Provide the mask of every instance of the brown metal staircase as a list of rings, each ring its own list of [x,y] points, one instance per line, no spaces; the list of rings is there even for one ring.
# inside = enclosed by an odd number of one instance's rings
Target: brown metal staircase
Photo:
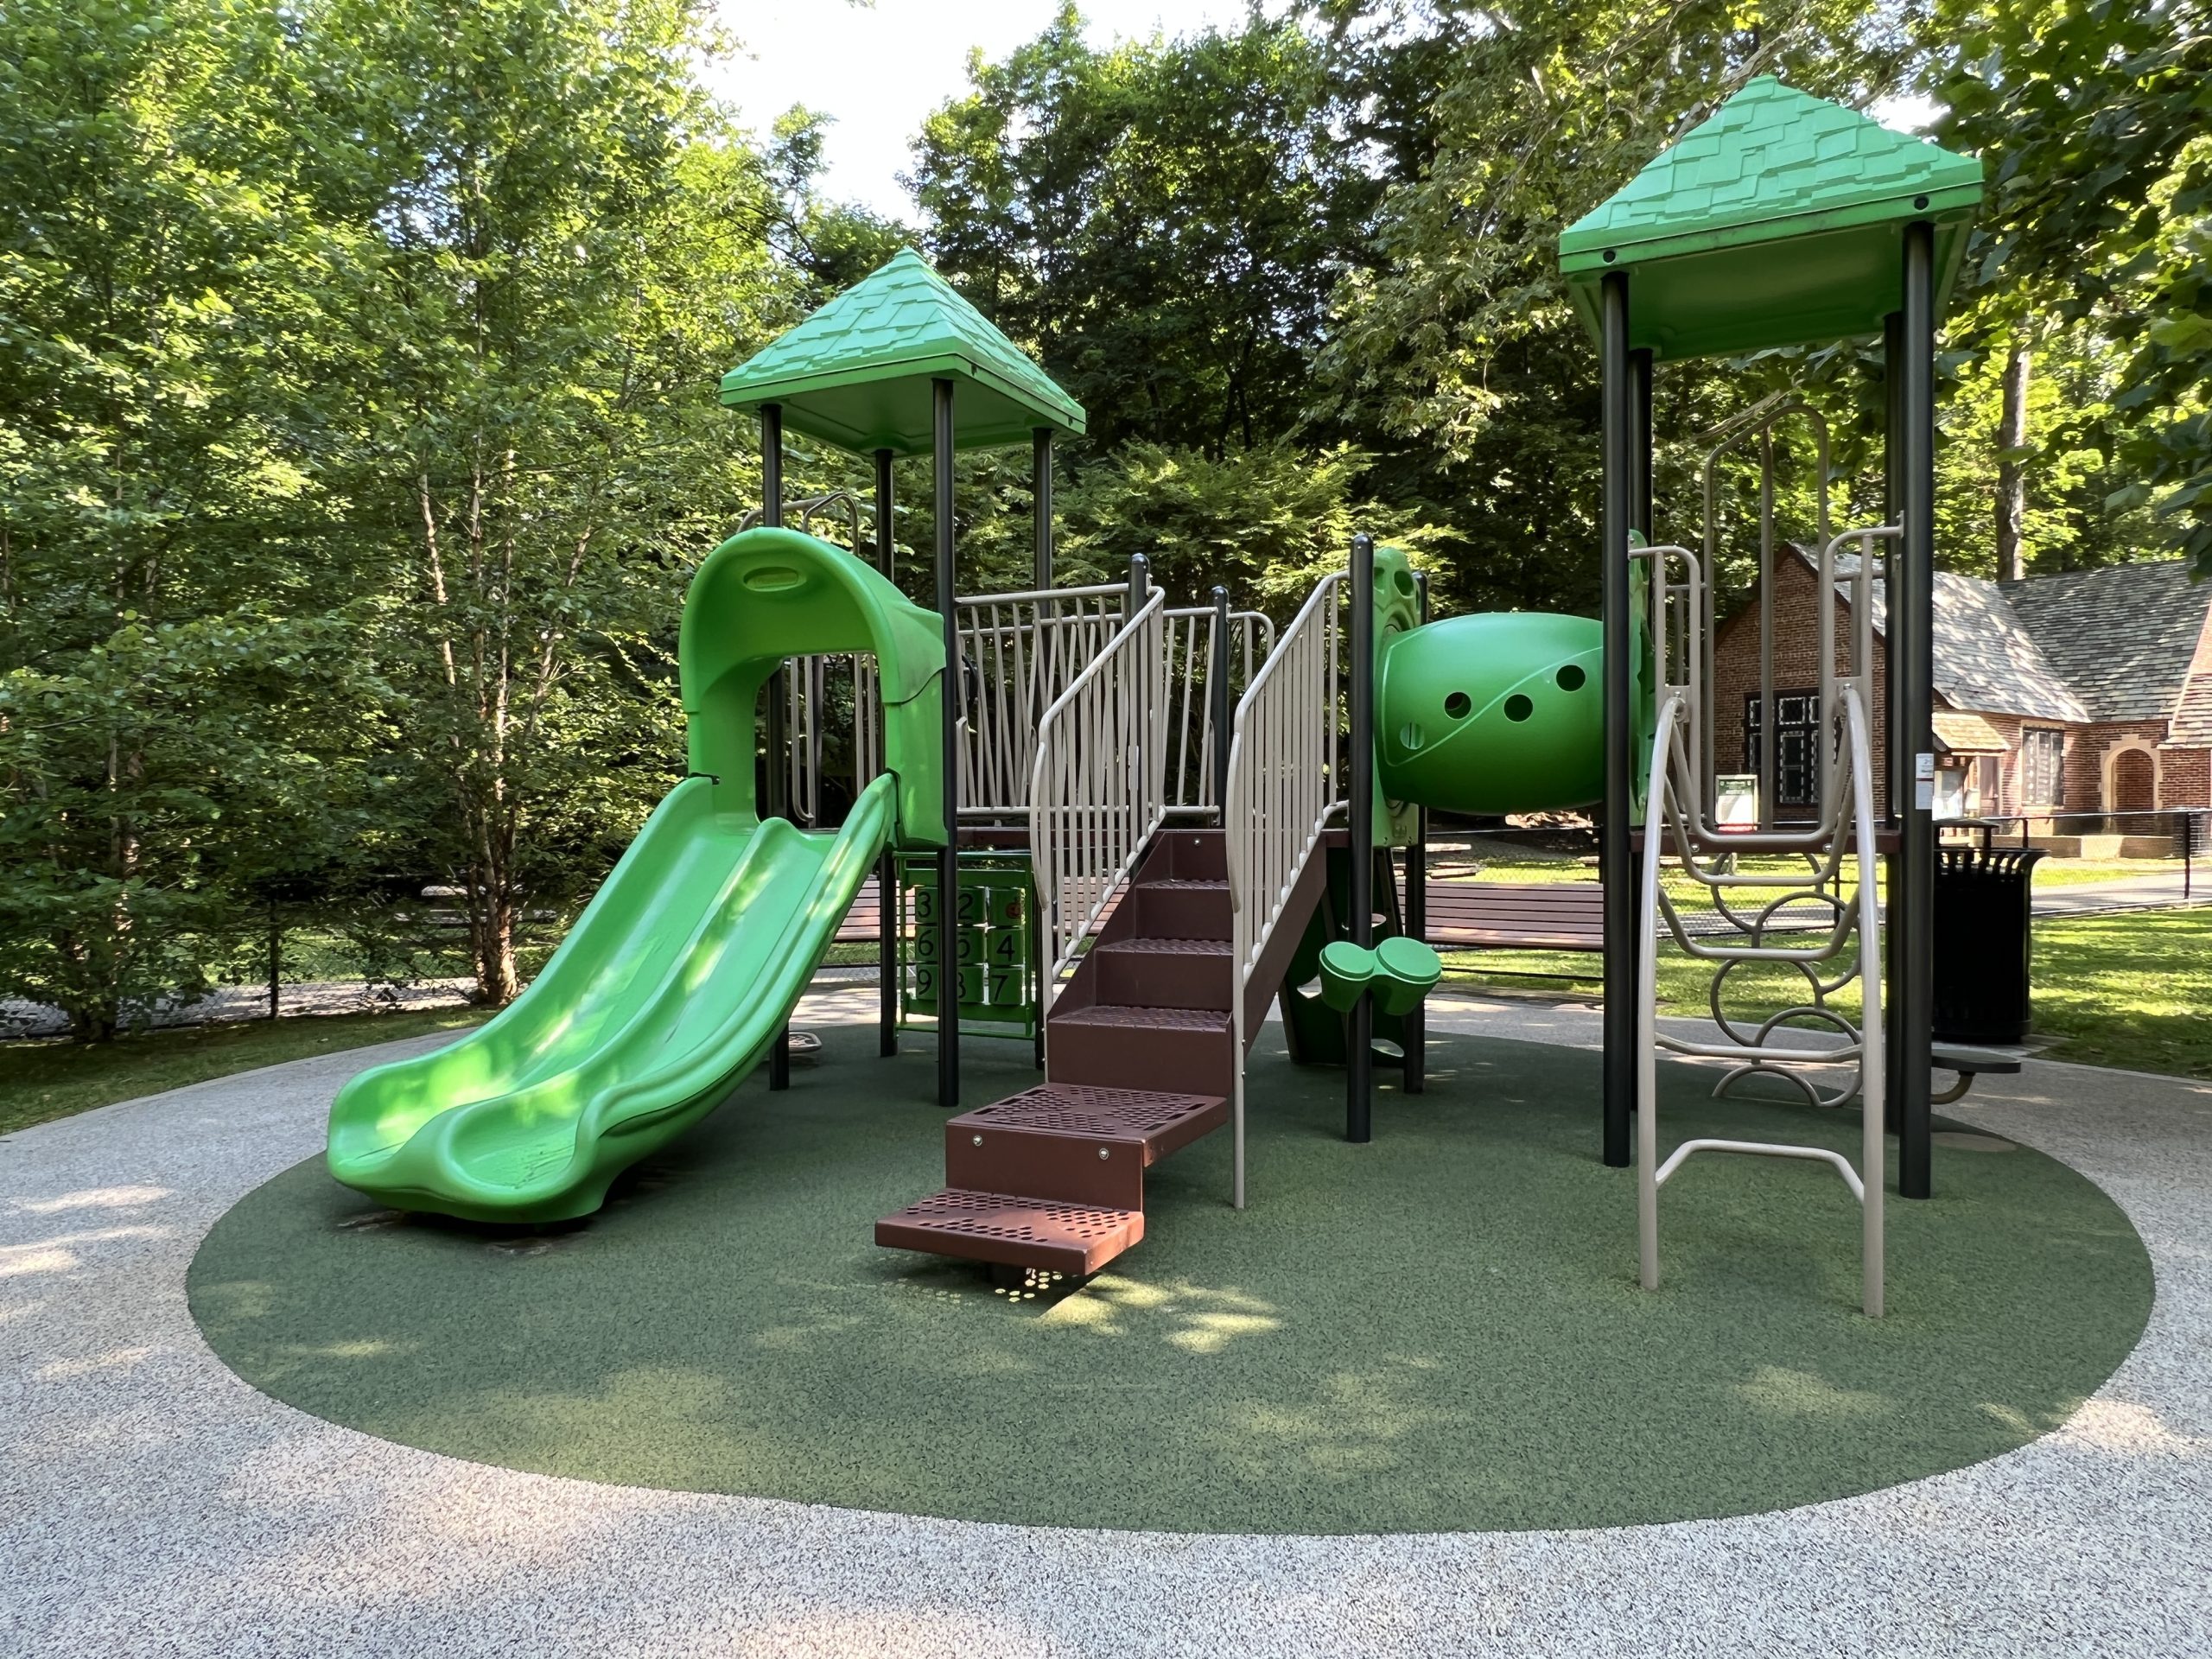
[[[946,1188],[876,1223],[879,1245],[1079,1276],[1093,1273],[1144,1236],[1144,1170],[1171,1153],[1226,1124],[1240,1057],[1231,1023],[1231,912],[1224,839],[1220,830],[1173,830],[1158,836],[1047,1016],[1047,1081],[946,1122]],[[1291,902],[1298,912],[1279,933],[1286,948],[1264,955],[1248,991],[1247,1047],[1263,1020],[1268,1002],[1319,891],[1325,860],[1316,853]]]

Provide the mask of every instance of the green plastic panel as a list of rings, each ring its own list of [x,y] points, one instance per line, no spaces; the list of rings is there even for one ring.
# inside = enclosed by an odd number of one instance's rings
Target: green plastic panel
[[[854,652],[874,654],[883,705],[886,767],[899,779],[899,833],[901,845],[941,846],[945,839],[941,769],[942,623],[937,613],[917,607],[868,563],[816,537],[784,527],[761,527],[729,538],[703,561],[689,589],[681,624],[678,657],[691,772],[717,778],[717,809],[758,821],[754,793],[755,715],[760,688],[787,656]]]
[[[684,779],[658,807],[543,971],[495,1020],[440,1051],[362,1071],[343,1087],[331,1106],[326,1164],[334,1179],[394,1207],[494,1222],[547,1223],[593,1213],[621,1170],[673,1140],[721,1102],[761,1058],[799,999],[893,827],[894,779],[887,772],[868,786],[836,835],[801,832],[780,819],[763,823],[716,810],[717,790],[704,779]]]
[[[1373,648],[1376,653],[1378,722],[1380,719],[1381,664],[1393,642],[1414,632],[1420,626],[1418,588],[1408,556],[1403,550],[1388,546],[1376,549],[1373,567]],[[1379,760],[1374,774],[1372,822],[1376,846],[1403,847],[1411,844],[1418,830],[1418,804],[1409,800],[1392,798],[1384,787]]]
[[[721,384],[721,402],[741,410],[778,404],[785,426],[862,454],[886,448],[899,457],[931,453],[933,441],[932,380],[954,379],[956,448],[966,449],[1027,443],[1038,428],[1078,436],[1087,429],[1083,408],[909,248],[728,372]]]
[[[541,1224],[596,1211],[616,1173],[672,1140],[723,1100],[765,1053],[806,988],[882,849],[894,842],[943,843],[945,830],[938,756],[944,655],[938,623],[853,556],[794,531],[766,527],[731,538],[702,563],[686,598],[678,650],[692,772],[658,807],[542,972],[509,1008],[450,1047],[361,1073],[341,1089],[331,1109],[326,1162],[334,1178],[396,1207],[484,1220]],[[757,694],[787,654],[873,652],[885,701],[886,770],[863,790],[838,832],[812,834],[758,815],[755,789]]]
[[[1377,671],[1377,775],[1389,797],[1445,810],[1485,815],[1580,808],[1598,801],[1603,791],[1602,634],[1596,620],[1541,613],[1491,613],[1451,618],[1430,623],[1391,642]]]
[[[1982,163],[1885,127],[1863,114],[1762,77],[1749,83],[1712,117],[1662,152],[1626,186],[1561,234],[1560,265],[1586,327],[1597,331],[1595,289],[1606,270],[1630,270],[1630,344],[1666,359],[1739,353],[1872,333],[1902,303],[1900,229],[1916,219],[1935,222],[1940,298],[1948,294],[1982,188]]]
[[[969,849],[960,854],[955,919],[956,1011],[963,1036],[1034,1039],[1039,1027],[1041,980],[1033,877],[1027,853]],[[933,1032],[941,1016],[938,982],[938,918],[936,855],[913,855],[897,860],[899,1007],[900,1028]]]

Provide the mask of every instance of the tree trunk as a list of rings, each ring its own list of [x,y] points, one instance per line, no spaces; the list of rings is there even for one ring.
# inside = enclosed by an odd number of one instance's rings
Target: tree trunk
[[[2024,340],[2015,343],[2005,365],[2002,384],[2002,410],[1997,443],[2000,451],[1996,502],[1995,534],[1999,579],[2017,582],[2024,577],[2024,522],[2027,461],[2021,453],[2027,444],[2027,398],[2031,370],[2031,352]]]
[[[502,893],[486,893],[474,908],[475,958],[479,1002],[484,1006],[499,1007],[512,1001],[519,988],[514,948],[515,906]]]

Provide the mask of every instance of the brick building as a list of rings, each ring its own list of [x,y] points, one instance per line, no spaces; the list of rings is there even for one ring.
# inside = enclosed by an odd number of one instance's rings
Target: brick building
[[[2212,806],[2212,582],[2192,583],[2182,562],[2127,563],[2002,584],[1940,571],[1934,581],[1937,817],[2082,814]],[[1785,822],[1812,804],[1816,785],[1818,575],[1813,557],[1795,547],[1777,559],[1775,574],[1776,812]],[[1719,627],[1713,651],[1715,762],[1719,772],[1757,771],[1758,601],[1757,595]],[[1876,638],[1875,753],[1878,808],[1885,810],[1886,686],[1882,667],[1884,599],[1876,582],[1872,620]],[[1838,641],[1849,639],[1852,604],[1848,585],[1830,596]]]

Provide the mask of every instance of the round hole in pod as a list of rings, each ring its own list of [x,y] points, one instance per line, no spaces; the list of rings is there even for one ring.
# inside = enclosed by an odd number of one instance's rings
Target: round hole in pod
[[[1446,697],[1444,706],[1446,714],[1453,720],[1464,719],[1471,710],[1471,700],[1464,691],[1454,691]]]
[[[1569,664],[1561,666],[1555,674],[1555,682],[1560,690],[1571,692],[1580,690],[1586,682],[1586,672],[1578,664]]]
[[[1517,693],[1507,699],[1503,706],[1503,712],[1508,719],[1517,722],[1526,721],[1533,712],[1533,702],[1525,695]]]

